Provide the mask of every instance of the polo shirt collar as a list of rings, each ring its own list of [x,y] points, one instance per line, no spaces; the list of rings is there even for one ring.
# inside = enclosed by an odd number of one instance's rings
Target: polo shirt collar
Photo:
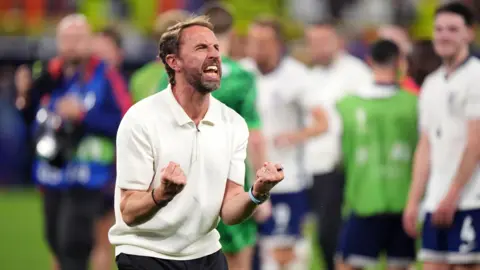
[[[188,116],[184,110],[175,98],[170,84],[169,84],[166,90],[167,92],[169,106],[178,125],[182,126],[189,123],[193,123],[192,119]],[[221,120],[221,113],[219,105],[214,98],[210,94],[209,99],[209,107],[205,116],[200,122],[209,126],[213,126]]]

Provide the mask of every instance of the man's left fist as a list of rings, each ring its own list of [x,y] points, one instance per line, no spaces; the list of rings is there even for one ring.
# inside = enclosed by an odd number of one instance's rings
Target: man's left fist
[[[284,179],[284,174],[283,167],[279,164],[274,164],[269,162],[265,162],[263,167],[258,170],[256,174],[256,180],[253,187],[253,195],[255,196],[269,193],[272,188]]]

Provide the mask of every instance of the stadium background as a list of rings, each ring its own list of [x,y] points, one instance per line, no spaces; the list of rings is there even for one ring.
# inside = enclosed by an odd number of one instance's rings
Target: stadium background
[[[19,64],[31,64],[38,60],[44,60],[54,55],[55,51],[53,36],[56,22],[64,15],[74,12],[80,12],[85,14],[96,30],[113,25],[122,33],[126,58],[124,68],[127,75],[155,57],[156,41],[151,38],[152,26],[156,17],[164,11],[179,8],[194,12],[208,0],[48,0],[0,0],[0,262],[1,268],[6,270],[49,269],[50,259],[42,233],[42,219],[39,193],[32,187],[29,175],[29,162],[27,138],[27,130],[14,106],[15,89],[13,83],[14,71]],[[302,45],[302,24],[324,18],[333,18],[341,25],[347,41],[347,48],[358,57],[363,57],[368,43],[375,39],[375,29],[381,25],[395,23],[407,28],[413,40],[429,40],[432,29],[434,9],[442,0],[266,0],[227,0],[234,13],[237,38],[241,41],[251,20],[259,15],[268,14],[280,17],[286,29],[291,50],[301,60],[308,61]],[[314,258],[312,270],[322,269],[321,258]],[[480,1],[472,0],[466,2],[476,10],[480,8]],[[329,9],[328,3],[334,3]]]

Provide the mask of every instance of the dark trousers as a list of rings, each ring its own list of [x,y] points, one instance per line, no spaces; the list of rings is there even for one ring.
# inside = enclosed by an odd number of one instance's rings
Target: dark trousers
[[[122,253],[116,257],[116,262],[119,270],[228,270],[228,265],[225,256],[220,250],[210,255],[198,259],[182,261],[161,259],[157,258],[142,256],[131,255]]]
[[[333,172],[325,174],[314,175],[313,185],[310,190],[310,202],[311,208],[317,219],[317,228],[318,242],[320,245],[323,252],[323,257],[325,261],[327,268],[326,270],[331,270],[335,269],[334,258],[340,230],[342,223],[342,209],[344,190],[345,177],[342,171],[337,170]]]
[[[103,196],[101,191],[97,190],[89,190],[81,188],[75,188],[67,190],[58,190],[48,189],[44,190],[44,210],[46,238],[50,248],[58,260],[61,270],[87,270],[88,266],[89,258],[93,245],[94,224],[99,215],[101,209]]]

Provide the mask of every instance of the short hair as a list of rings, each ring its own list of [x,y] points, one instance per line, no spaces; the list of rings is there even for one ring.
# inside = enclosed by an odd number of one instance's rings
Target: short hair
[[[110,39],[119,49],[121,49],[123,44],[122,39],[122,37],[119,31],[117,31],[114,27],[110,26],[103,29],[99,32],[99,34],[105,37]]]
[[[436,10],[435,15],[436,16],[443,13],[453,13],[462,17],[465,23],[468,27],[472,27],[474,23],[474,17],[473,13],[468,7],[461,3],[457,2],[453,2],[444,5],[440,7]]]
[[[231,30],[233,26],[234,20],[233,16],[228,7],[220,3],[216,3],[212,4],[208,4],[201,8],[201,14],[208,16],[214,28],[213,32],[217,35],[221,35],[227,33]]]
[[[371,46],[370,51],[370,56],[375,64],[384,66],[388,66],[395,65],[401,54],[399,47],[393,42],[389,40],[382,39],[377,41]]]
[[[170,84],[175,86],[175,72],[168,64],[166,60],[167,55],[172,54],[178,54],[180,48],[182,33],[187,28],[195,26],[200,26],[205,27],[213,31],[213,25],[209,22],[209,18],[203,15],[203,16],[192,17],[178,23],[168,28],[165,33],[161,36],[159,43],[159,52],[158,57],[161,59],[165,66],[166,71],[168,75]]]
[[[277,18],[270,16],[262,16],[257,18],[253,21],[251,25],[253,25],[270,28],[274,31],[277,40],[283,43],[285,40],[285,35],[284,28],[282,24]]]
[[[153,34],[156,40],[158,40],[164,32],[166,32],[168,28],[176,24],[181,21],[185,20],[189,18],[189,13],[183,10],[179,9],[172,9],[159,14],[155,20],[153,28]]]

